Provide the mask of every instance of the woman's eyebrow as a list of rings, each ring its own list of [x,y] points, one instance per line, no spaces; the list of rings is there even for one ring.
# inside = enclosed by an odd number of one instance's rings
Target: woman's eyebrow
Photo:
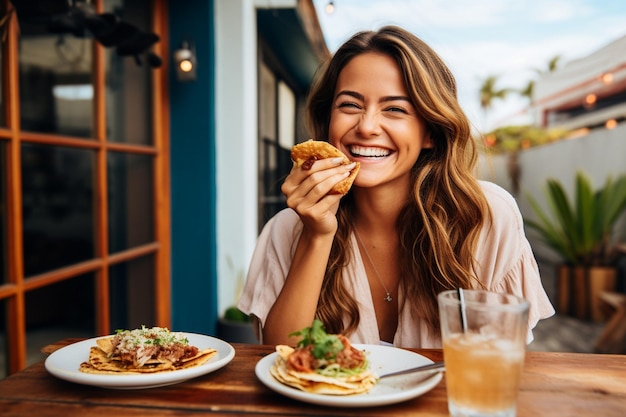
[[[380,99],[380,102],[399,101],[405,101],[410,102],[410,101],[409,97],[405,96],[385,96]]]
[[[364,101],[364,96],[357,92],[349,90],[343,90],[338,92],[335,98],[337,98],[342,95],[346,95],[354,98],[361,101]],[[393,101],[405,101],[410,102],[409,97],[405,96],[385,96],[378,101],[382,103]]]
[[[337,93],[335,98],[337,98],[342,95],[347,95],[359,100],[363,101],[364,100],[364,96],[354,91],[348,90],[343,90]]]

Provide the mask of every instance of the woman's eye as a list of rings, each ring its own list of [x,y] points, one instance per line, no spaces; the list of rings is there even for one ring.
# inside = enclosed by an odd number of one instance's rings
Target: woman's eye
[[[386,111],[391,112],[395,112],[399,113],[408,114],[408,111],[405,109],[401,107],[397,107],[394,106],[386,108]]]
[[[351,102],[340,102],[337,107],[341,109],[348,110],[357,110],[361,109],[361,105],[360,107],[357,103]]]

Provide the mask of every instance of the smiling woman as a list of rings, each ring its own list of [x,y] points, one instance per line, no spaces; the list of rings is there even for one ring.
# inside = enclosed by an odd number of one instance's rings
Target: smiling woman
[[[493,184],[476,180],[472,173],[477,154],[469,123],[457,101],[455,77],[429,45],[402,28],[392,26],[355,34],[319,69],[308,99],[306,116],[310,137],[331,143],[361,168],[347,194],[332,194],[333,187],[347,177],[354,166],[332,156],[305,164],[296,163],[282,185],[288,207],[268,221],[257,242],[239,308],[261,325],[264,344],[294,344],[293,332],[319,319],[330,333],[343,334],[353,343],[391,343],[404,347],[437,347],[441,346],[436,296],[445,289],[482,288],[524,296],[531,301],[530,328],[554,311],[542,287],[534,257],[523,232],[521,215],[512,196]]]

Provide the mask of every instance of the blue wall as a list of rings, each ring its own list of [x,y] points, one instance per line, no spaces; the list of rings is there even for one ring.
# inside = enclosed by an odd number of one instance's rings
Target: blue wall
[[[169,81],[171,129],[170,135],[172,211],[172,330],[215,335],[216,331],[217,310],[216,215],[214,77],[214,20],[212,0],[189,0],[182,2],[171,0],[168,11],[170,52],[178,48],[184,40],[194,42],[197,55],[197,77],[195,81],[181,82],[176,79],[171,53],[168,58],[172,69]]]

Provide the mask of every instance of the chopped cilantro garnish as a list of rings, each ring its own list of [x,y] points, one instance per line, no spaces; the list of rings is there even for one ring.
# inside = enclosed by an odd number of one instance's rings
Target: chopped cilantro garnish
[[[316,359],[334,359],[344,348],[344,346],[336,335],[328,335],[324,329],[322,322],[316,319],[310,327],[303,328],[302,330],[290,333],[289,336],[301,336],[302,338],[298,343],[298,347],[306,347],[312,344],[312,348],[311,352]]]
[[[120,336],[122,346],[132,346],[136,347],[141,345],[148,346],[167,346],[177,344],[188,345],[189,343],[188,339],[181,333],[177,332],[171,332],[166,328],[157,327],[147,328],[144,324],[140,329],[128,330],[124,330],[120,329],[116,330],[116,334]]]

